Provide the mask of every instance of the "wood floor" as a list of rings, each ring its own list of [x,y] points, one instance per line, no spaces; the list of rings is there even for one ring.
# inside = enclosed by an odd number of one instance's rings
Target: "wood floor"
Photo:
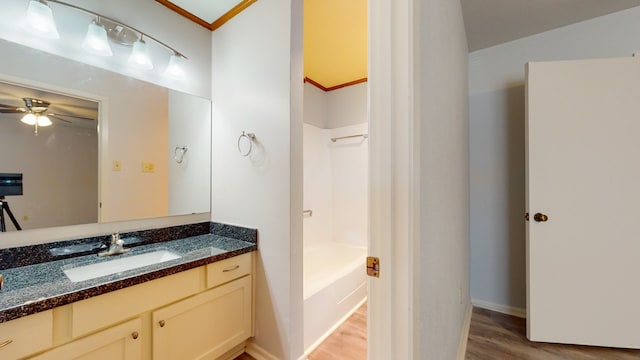
[[[640,360],[640,350],[631,350],[529,342],[526,338],[526,320],[524,319],[474,307],[471,323],[465,360]],[[365,360],[367,356],[366,303],[313,352],[309,355],[308,360]],[[244,354],[234,360],[256,360],[251,356]]]
[[[337,329],[317,348],[308,356],[308,360],[367,360],[367,304],[365,303],[346,321]]]
[[[317,348],[308,356],[308,360],[367,360],[367,327],[366,323],[367,315],[367,307],[365,303],[337,329]],[[256,360],[246,353],[233,360]]]
[[[615,360],[640,359],[640,350],[633,350],[567,345],[529,342],[526,338],[526,319],[519,318],[474,307],[470,329],[466,355],[466,360],[546,360]]]

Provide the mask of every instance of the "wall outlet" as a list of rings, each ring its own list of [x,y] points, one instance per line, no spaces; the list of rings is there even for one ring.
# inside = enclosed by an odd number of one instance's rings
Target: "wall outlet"
[[[155,163],[153,162],[143,162],[142,165],[142,172],[148,173],[152,173],[155,172]]]
[[[122,164],[120,160],[114,160],[113,163],[112,170],[115,171],[121,171],[122,169]]]

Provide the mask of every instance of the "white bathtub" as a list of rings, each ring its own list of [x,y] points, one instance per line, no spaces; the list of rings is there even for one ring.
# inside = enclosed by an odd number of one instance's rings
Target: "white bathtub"
[[[304,300],[304,346],[307,354],[316,347],[359,307],[366,298],[366,248],[335,242],[328,242],[305,249],[303,254]]]

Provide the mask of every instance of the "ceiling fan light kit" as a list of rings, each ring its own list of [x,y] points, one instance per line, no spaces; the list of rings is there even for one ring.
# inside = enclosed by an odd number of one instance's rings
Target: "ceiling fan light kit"
[[[55,22],[53,12],[48,3],[52,3],[93,15],[95,19],[89,24],[85,38],[82,44],[84,50],[95,55],[107,57],[113,55],[109,40],[124,46],[131,46],[132,50],[127,63],[136,69],[150,70],[154,68],[145,39],[149,39],[166,49],[172,54],[168,60],[164,75],[172,79],[183,80],[186,75],[181,65],[188,57],[161,41],[131,26],[82,7],[56,0],[29,0],[26,17],[23,26],[31,32],[40,36],[50,39],[56,39],[60,38]]]
[[[81,120],[94,121],[95,119],[88,117],[70,114],[63,114],[50,112],[51,103],[46,101],[34,98],[22,98],[23,101],[26,107],[17,107],[12,105],[0,104],[0,114],[24,114],[20,120],[23,123],[30,126],[34,126],[35,133],[37,136],[39,127],[45,127],[53,125],[51,118],[67,123],[71,123],[73,122],[64,118],[68,118]]]

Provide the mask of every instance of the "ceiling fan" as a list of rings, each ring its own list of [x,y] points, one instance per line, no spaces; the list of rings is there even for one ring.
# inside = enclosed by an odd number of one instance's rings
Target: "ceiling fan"
[[[90,121],[94,121],[96,119],[82,116],[49,112],[50,103],[41,99],[31,98],[23,98],[26,107],[19,107],[11,105],[0,104],[0,114],[26,114],[22,117],[21,121],[26,124],[35,126],[35,133],[37,134],[38,127],[48,126],[52,125],[51,118],[60,121],[68,123],[72,123],[73,122],[67,119],[74,119]]]

